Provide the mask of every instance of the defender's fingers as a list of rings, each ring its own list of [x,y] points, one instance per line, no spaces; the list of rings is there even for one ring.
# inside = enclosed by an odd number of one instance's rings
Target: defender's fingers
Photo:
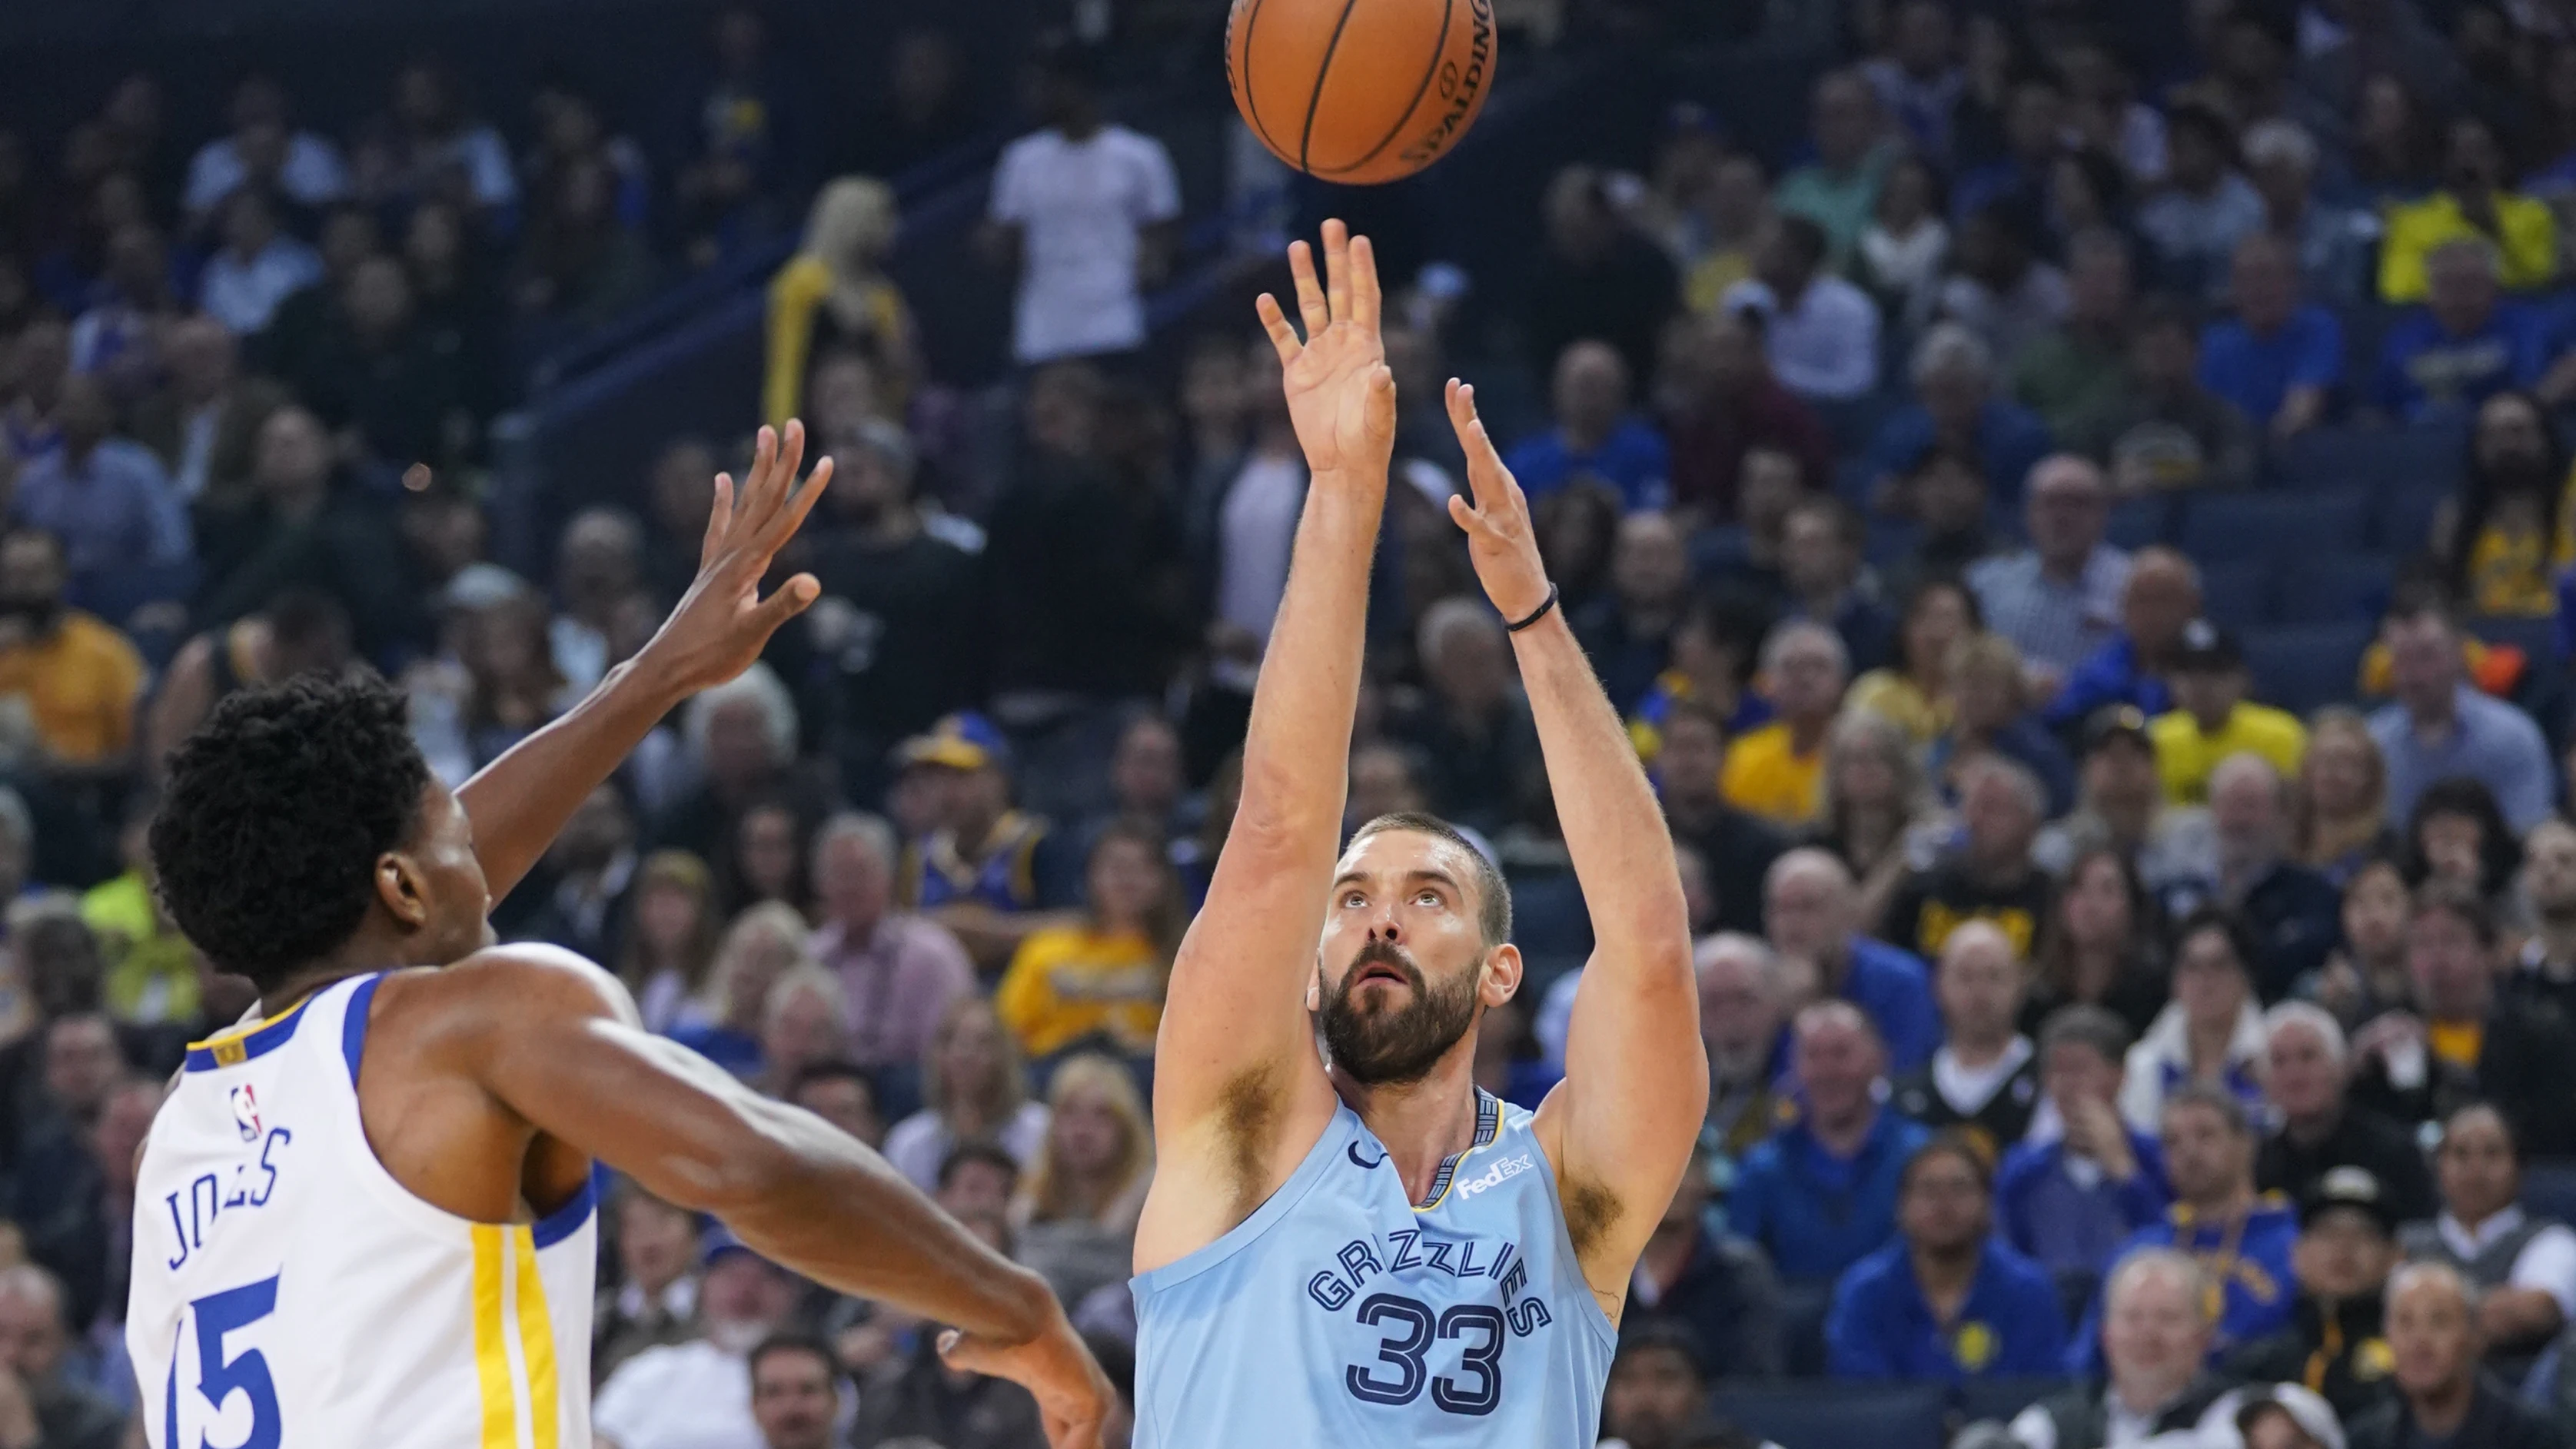
[[[702,541],[701,570],[711,565],[721,550],[730,530],[733,507],[733,481],[728,473],[719,473],[714,480],[714,490],[707,527]]]
[[[832,458],[826,456],[818,460],[812,473],[784,499],[783,505],[775,511],[761,535],[758,545],[765,551],[774,555],[799,530],[834,475],[835,465]]]
[[[1328,306],[1331,320],[1350,320],[1352,304],[1350,270],[1350,237],[1346,224],[1337,219],[1327,219],[1323,224],[1322,230],[1326,259],[1326,282]]]
[[[1502,502],[1504,496],[1497,482],[1506,476],[1499,455],[1476,411],[1472,386],[1452,379],[1449,392],[1450,413],[1454,428],[1465,454],[1470,485],[1480,510]]]
[[[1349,260],[1351,280],[1352,321],[1372,332],[1378,331],[1380,324],[1382,297],[1371,240],[1364,236],[1353,236],[1350,243]]]
[[[757,607],[756,616],[757,627],[763,635],[773,633],[786,622],[812,605],[820,596],[821,586],[812,574],[800,573],[790,579]]]
[[[1291,243],[1289,253],[1293,281],[1306,336],[1312,340],[1330,325],[1330,312],[1315,270],[1313,248],[1302,239]]]
[[[800,419],[791,418],[784,426],[773,462],[772,473],[764,498],[765,514],[774,513],[784,502],[795,485],[802,462],[808,433]]]
[[[1286,319],[1279,303],[1270,293],[1265,292],[1256,299],[1256,313],[1280,358],[1283,366],[1293,362],[1303,348],[1294,328]]]

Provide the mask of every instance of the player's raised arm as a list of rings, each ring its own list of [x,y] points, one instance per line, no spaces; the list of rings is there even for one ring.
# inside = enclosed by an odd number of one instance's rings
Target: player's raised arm
[[[738,489],[729,475],[718,474],[698,575],[665,622],[635,657],[619,665],[573,709],[517,744],[458,788],[457,796],[474,828],[476,853],[496,902],[505,896],[539,859],[582,801],[614,771],[664,716],[691,695],[737,676],[756,659],[774,631],[820,596],[813,577],[799,574],[763,600],[757,592],[776,555],[805,519],[832,475],[832,460],[824,457],[799,487],[805,433],[801,422],[790,420],[783,430],[759,430],[753,465]]]
[[[1140,1267],[1176,1258],[1222,1233],[1274,1188],[1330,1117],[1334,1099],[1314,1046],[1303,996],[1312,982],[1345,796],[1347,758],[1362,661],[1369,572],[1385,497],[1395,421],[1394,388],[1379,336],[1380,295],[1370,244],[1332,220],[1324,224],[1325,276],[1319,284],[1311,249],[1301,240],[1289,249],[1304,342],[1271,296],[1259,298],[1260,316],[1283,361],[1286,398],[1311,474],[1284,593],[1257,682],[1244,754],[1242,794],[1205,903],[1177,954],[1157,1044],[1154,1113],[1160,1172],[1139,1241]]]
[[[960,1331],[943,1349],[952,1365],[1019,1381],[1038,1397],[1054,1449],[1094,1449],[1114,1394],[1043,1280],[1000,1256],[943,1212],[870,1149],[804,1110],[761,1097],[693,1052],[641,1030],[623,993],[605,974],[551,948],[508,947],[487,951],[433,978],[409,977],[407,989],[445,991],[451,1001],[478,1003],[443,1015],[455,1025],[442,1044],[474,1081],[538,1130],[617,1168],[666,1201],[715,1215],[760,1254],[841,1292],[894,1304]]]
[[[1473,498],[1452,497],[1451,514],[1468,535],[1473,562],[1491,601],[1511,623],[1518,665],[1539,734],[1554,801],[1597,942],[1578,989],[1566,1050],[1566,1079],[1542,1107],[1537,1126],[1558,1171],[1569,1229],[1592,1288],[1615,1313],[1643,1246],[1671,1197],[1703,1118],[1708,1082],[1684,901],[1668,829],[1627,736],[1565,620],[1538,554],[1524,497],[1476,416],[1472,389],[1452,380],[1447,404],[1466,457]]]

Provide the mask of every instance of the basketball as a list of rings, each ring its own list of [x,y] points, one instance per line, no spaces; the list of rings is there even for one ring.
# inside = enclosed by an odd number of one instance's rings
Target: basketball
[[[1493,83],[1495,52],[1492,0],[1233,0],[1227,39],[1229,81],[1238,111],[1266,148],[1290,166],[1325,181],[1354,185],[1383,184],[1417,173],[1445,154],[1471,128]]]

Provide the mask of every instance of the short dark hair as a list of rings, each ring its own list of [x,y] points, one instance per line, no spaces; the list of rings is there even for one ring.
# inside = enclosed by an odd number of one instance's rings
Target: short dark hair
[[[2510,1157],[2518,1168],[2524,1161],[2523,1146],[2520,1129],[2513,1116],[2499,1103],[2490,1099],[2478,1098],[2459,1103],[2438,1120],[2441,1131],[2438,1142],[2446,1142],[2461,1119],[2472,1114],[2485,1113],[2495,1119],[2505,1140]]]
[[[2484,900],[2472,888],[2447,880],[2432,880],[2416,890],[2409,912],[2409,922],[2428,914],[2442,913],[2451,915],[2469,927],[2481,945],[2492,948],[2498,941],[2498,932],[2494,915]]]
[[[1829,250],[1829,238],[1821,225],[1811,218],[1793,212],[1781,215],[1776,222],[1782,238],[1793,250],[1804,265],[1812,268],[1822,263]]]
[[[751,1350],[746,1361],[747,1376],[755,1383],[762,1364],[771,1356],[782,1353],[800,1353],[812,1356],[824,1365],[827,1379],[837,1391],[842,1375],[840,1360],[830,1345],[817,1334],[793,1329],[781,1329],[770,1333]]]
[[[967,1140],[957,1144],[941,1159],[934,1180],[935,1189],[943,1191],[950,1186],[957,1173],[966,1167],[978,1163],[991,1166],[1003,1173],[1015,1189],[1021,1173],[1019,1161],[997,1144],[982,1140]]]
[[[881,1099],[875,1078],[866,1068],[847,1058],[834,1057],[816,1061],[803,1066],[793,1078],[787,1093],[788,1100],[793,1101],[811,1084],[833,1081],[856,1081],[866,1089],[872,1106]]]
[[[1487,950],[1509,942],[1513,924],[1510,888],[1501,871],[1476,844],[1448,822],[1425,812],[1391,812],[1362,824],[1351,836],[1351,847],[1377,834],[1399,831],[1426,834],[1457,846],[1471,860],[1479,925]]]
[[[2253,1135],[2253,1125],[2244,1103],[2226,1088],[2207,1082],[2190,1082],[2177,1086],[2167,1093],[2159,1111],[2159,1118],[2180,1107],[2195,1106],[2207,1109],[2218,1115],[2234,1136],[2247,1139]]]
[[[1618,1365],[1647,1354],[1660,1352],[1674,1354],[1687,1364],[1697,1378],[1705,1382],[1708,1376],[1708,1351],[1699,1334],[1687,1323],[1667,1317],[1647,1317],[1620,1334],[1614,1356],[1613,1373]]]
[[[170,755],[164,802],[150,829],[149,846],[161,897],[183,933],[221,970],[248,977],[263,993],[341,946],[358,929],[373,898],[376,861],[414,836],[431,773],[412,736],[404,694],[373,674],[347,679],[310,675],[231,695]]]
[[[1982,1192],[1991,1198],[1993,1190],[1994,1163],[1984,1143],[1965,1128],[1953,1127],[1941,1130],[1922,1143],[1905,1161],[1900,1171],[1899,1188],[1901,1193],[1910,1190],[1917,1169],[1928,1160],[1942,1156],[1953,1157],[1967,1166]]]
[[[2205,931],[2217,931],[2227,943],[2240,971],[2251,980],[2254,976],[2259,956],[2256,938],[2239,913],[2211,902],[2194,909],[2177,925],[2172,937],[2175,958],[2178,963],[2184,945],[2191,937]]]
[[[2119,1017],[2105,1008],[2087,1003],[2078,1003],[2061,1008],[2049,1014],[2042,1023],[2037,1044],[2042,1057],[2059,1045],[2080,1046],[2094,1051],[2115,1067],[2123,1065],[2130,1042],[2130,1033]]]

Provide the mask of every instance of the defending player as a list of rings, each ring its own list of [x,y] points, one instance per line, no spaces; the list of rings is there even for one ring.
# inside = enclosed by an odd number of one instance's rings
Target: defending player
[[[1154,1109],[1159,1167],[1138,1234],[1139,1444],[1589,1446],[1631,1271],[1677,1183],[1704,1109],[1706,1083],[1682,893],[1657,802],[1544,577],[1524,500],[1476,418],[1471,391],[1452,382],[1448,408],[1468,458],[1474,502],[1451,500],[1487,594],[1512,627],[1516,654],[1597,944],[1575,1006],[1564,1081],[1534,1114],[1505,1106],[1472,1086],[1475,1026],[1521,985],[1506,887],[1496,868],[1441,821],[1412,815],[1370,821],[1336,859],[1373,546],[1386,490],[1396,402],[1378,334],[1380,295],[1369,244],[1325,223],[1326,290],[1302,241],[1290,250],[1305,344],[1269,296],[1260,300],[1311,476],[1287,587],[1254,696],[1241,800],[1208,897],[1175,963],[1158,1046]]]
[[[738,674],[818,589],[802,575],[763,601],[757,585],[828,479],[828,459],[796,487],[804,436],[792,422],[783,442],[766,428],[740,496],[720,477],[696,582],[651,642],[578,708],[451,794],[432,777],[409,734],[405,701],[391,686],[310,677],[228,698],[175,753],[150,844],[161,888],[181,929],[221,967],[256,982],[271,1016],[196,1046],[155,1122],[139,1168],[128,1335],[151,1449],[584,1449],[590,1442],[587,1370],[596,1250],[592,1161],[604,1161],[670,1201],[714,1214],[763,1255],[841,1291],[893,1302],[963,1330],[950,1362],[1016,1379],[1035,1391],[1057,1446],[1093,1445],[1111,1393],[1041,1280],[988,1250],[859,1144],[806,1112],[761,1098],[689,1051],[642,1031],[624,988],[594,965],[554,948],[492,945],[488,905],[522,877],[572,811],[660,718],[689,694]]]

